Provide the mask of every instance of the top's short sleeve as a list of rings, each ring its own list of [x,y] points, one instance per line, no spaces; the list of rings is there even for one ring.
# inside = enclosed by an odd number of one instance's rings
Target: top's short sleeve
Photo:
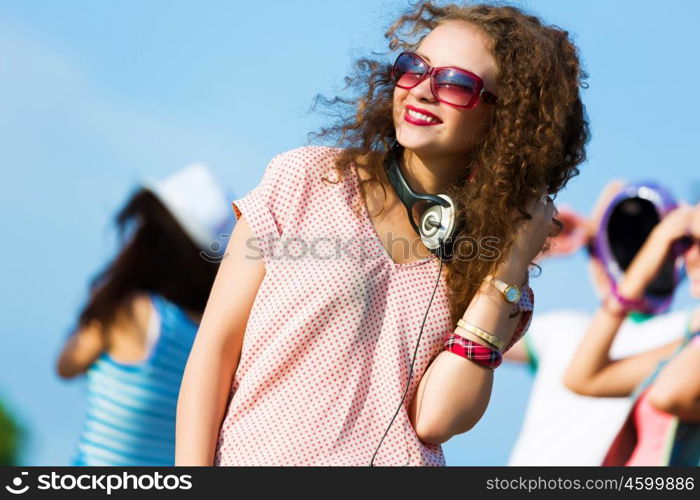
[[[270,161],[259,184],[241,198],[232,201],[232,207],[237,220],[244,215],[256,240],[248,244],[249,248],[260,249],[267,266],[274,247],[274,242],[280,238],[295,216],[297,206],[305,184],[304,153],[304,148],[298,148],[294,150],[279,154]]]

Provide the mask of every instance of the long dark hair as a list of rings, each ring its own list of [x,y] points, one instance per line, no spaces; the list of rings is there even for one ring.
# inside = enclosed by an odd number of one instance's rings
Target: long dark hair
[[[171,214],[151,191],[139,187],[131,196],[114,218],[118,230],[121,249],[113,260],[91,280],[89,300],[80,314],[77,329],[94,322],[98,324],[103,334],[114,324],[117,311],[135,293],[148,291],[157,293],[186,310],[198,313],[203,312],[218,269],[218,262],[212,262],[200,256],[200,250],[184,231]]]

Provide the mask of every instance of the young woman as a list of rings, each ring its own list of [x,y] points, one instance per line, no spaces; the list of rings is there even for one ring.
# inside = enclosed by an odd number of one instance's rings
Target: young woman
[[[639,354],[611,361],[608,352],[622,322],[630,311],[640,307],[644,292],[662,267],[670,251],[678,254],[684,249],[684,256],[693,296],[700,299],[700,205],[693,207],[683,205],[673,211],[654,229],[626,272],[622,281],[603,302],[564,376],[564,382],[569,389],[583,395],[598,397],[614,397],[633,396],[634,404],[607,453],[602,465],[700,465],[700,370],[698,366],[697,340],[691,341],[700,331],[700,307],[694,309],[688,314],[685,334],[679,339]]]
[[[59,356],[56,369],[60,377],[69,378],[85,373],[87,385],[87,411],[83,428],[72,464],[128,466],[135,465],[164,466],[174,464],[175,413],[181,376],[218,266],[216,259],[210,248],[234,221],[226,198],[205,166],[192,165],[157,183],[150,183],[134,192],[116,218],[123,244],[116,257],[92,282],[90,298],[80,315],[78,323]]]
[[[324,133],[337,133],[341,148],[304,147],[277,156],[268,167],[260,185],[233,205],[238,223],[218,273],[184,375],[178,405],[176,465],[445,465],[440,444],[474,426],[487,408],[495,369],[502,355],[527,329],[533,304],[526,271],[553,228],[553,195],[577,172],[588,130],[579,93],[581,73],[575,49],[564,32],[514,8],[483,5],[437,7],[426,1],[398,20],[387,33],[391,48],[404,52],[389,63],[361,59],[356,82],[364,91],[346,120]],[[455,239],[470,243],[458,246],[453,259],[438,257],[416,233],[415,222],[422,214],[409,211],[385,171],[395,164],[415,192],[447,194],[457,205],[457,219],[467,222]]]

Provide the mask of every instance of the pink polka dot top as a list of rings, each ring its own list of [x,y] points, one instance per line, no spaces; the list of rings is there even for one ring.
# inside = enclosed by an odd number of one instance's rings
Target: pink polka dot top
[[[215,452],[214,465],[309,466],[357,466],[368,465],[403,396],[418,335],[438,275],[439,259],[433,254],[419,261],[396,263],[384,247],[375,230],[359,190],[359,179],[354,166],[342,178],[331,169],[339,149],[308,145],[276,156],[269,164],[259,185],[231,204],[238,219],[243,213],[256,238],[247,244],[262,251],[266,271],[248,319],[240,357]],[[444,348],[445,337],[452,332],[444,269],[422,333],[407,396],[374,460],[374,465],[446,465],[441,446],[420,442],[408,418],[408,409],[425,369]]]

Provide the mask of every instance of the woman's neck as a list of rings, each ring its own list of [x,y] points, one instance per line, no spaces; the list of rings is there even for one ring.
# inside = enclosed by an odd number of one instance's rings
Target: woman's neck
[[[463,174],[464,158],[445,157],[437,158],[422,156],[412,151],[404,150],[401,156],[400,167],[404,176],[412,188],[417,191],[423,193],[435,194],[443,192],[446,186],[458,178]]]

